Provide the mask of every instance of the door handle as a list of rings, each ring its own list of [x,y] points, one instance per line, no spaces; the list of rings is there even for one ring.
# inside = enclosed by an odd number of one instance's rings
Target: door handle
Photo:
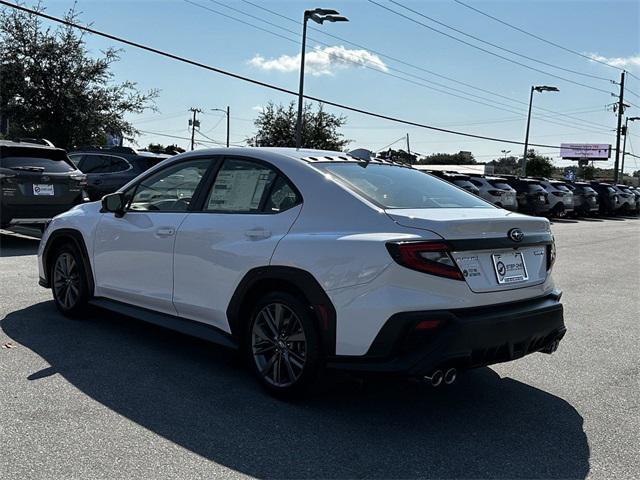
[[[270,237],[271,236],[271,232],[262,228],[255,228],[257,229],[253,229],[245,231],[245,234],[248,238],[253,239],[265,239]]]
[[[156,234],[159,236],[171,236],[175,234],[175,229],[170,227],[161,227],[156,230]]]

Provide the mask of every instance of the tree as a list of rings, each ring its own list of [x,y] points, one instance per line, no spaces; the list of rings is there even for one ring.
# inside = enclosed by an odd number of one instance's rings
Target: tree
[[[403,150],[397,150],[389,149],[389,150],[379,155],[383,158],[388,159],[395,161],[404,163],[413,164],[417,163],[417,155],[407,152]]]
[[[488,162],[488,165],[493,167],[494,174],[507,174],[512,175],[518,173],[519,161],[517,157],[513,156],[504,157],[497,159]]]
[[[554,170],[553,164],[550,158],[542,156],[536,153],[534,149],[530,149],[527,153],[526,174],[527,176],[544,177],[551,177]]]
[[[257,131],[254,138],[248,139],[247,143],[252,146],[295,147],[295,134],[297,118],[297,109],[293,101],[286,106],[279,105],[269,102],[262,110],[254,122]],[[346,124],[346,117],[327,113],[320,102],[315,113],[312,109],[312,105],[305,103],[303,109],[302,147],[329,150],[342,150],[351,141],[344,139],[338,129]]]
[[[453,154],[445,153],[436,153],[429,155],[423,159],[420,163],[424,164],[439,165],[462,165],[475,164],[477,163],[471,152],[462,151]]]
[[[150,152],[160,154],[166,154],[173,155],[185,152],[186,150],[174,144],[173,145],[163,146],[162,144],[158,144],[150,143],[146,149]]]
[[[155,89],[141,94],[133,82],[115,83],[110,69],[112,64],[119,60],[120,51],[109,47],[96,58],[91,57],[85,43],[84,34],[69,26],[45,27],[40,17],[8,8],[0,10],[0,110],[9,120],[8,138],[23,137],[47,138],[57,146],[68,149],[74,146],[104,143],[107,134],[120,135],[131,141],[139,133],[123,116],[127,113],[140,113],[149,108],[153,108],[153,101],[158,93]],[[78,13],[72,8],[65,14],[65,21],[78,22]],[[44,8],[39,4],[34,8],[42,12]]]

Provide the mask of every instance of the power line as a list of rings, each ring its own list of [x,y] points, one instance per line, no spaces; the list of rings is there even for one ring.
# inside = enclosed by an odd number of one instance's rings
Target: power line
[[[32,9],[11,3],[5,0],[0,0],[0,4],[58,23],[121,43],[184,63],[211,71],[219,74],[286,94],[297,96],[298,94],[294,91],[235,73],[211,66],[129,40],[63,19]],[[480,135],[437,127],[370,111],[360,108],[308,95],[303,95],[306,99],[349,111],[393,122],[445,133],[503,143],[518,145],[524,145],[524,142]],[[531,144],[531,146],[547,148],[560,148],[556,145]]]
[[[611,94],[610,91],[572,80],[531,66],[505,56],[496,53],[464,40],[432,27],[409,16],[381,4],[374,0],[366,0],[369,2],[394,14],[404,18],[423,27],[436,32],[447,37],[483,52],[534,71],[547,75],[560,80],[607,94]],[[428,18],[421,13],[401,5],[404,8],[426,18]]]
[[[599,63],[606,66],[620,70],[624,70],[623,69],[579,52],[546,39],[500,19],[474,7],[465,3],[460,0],[452,0],[465,7],[491,19],[506,26],[538,40],[573,54],[581,57],[590,61]]]
[[[371,48],[351,41],[343,37],[329,33],[313,26],[309,26],[308,28],[323,35],[339,40],[360,49],[366,50],[379,56],[424,72],[450,81],[478,91],[499,97],[521,105],[527,105],[527,102],[520,100],[467,83],[408,62]],[[281,13],[262,6],[247,0],[240,0],[243,2],[264,11],[298,25],[299,21]],[[534,105],[534,109],[556,114],[598,127],[609,129],[609,127],[548,109]],[[445,87],[451,89],[450,85],[444,85],[407,72],[389,67],[391,69],[424,81]],[[299,33],[269,22],[263,19],[252,15],[250,16],[263,22],[299,36]],[[310,40],[321,45],[329,45],[310,37],[306,37]],[[244,14],[249,15],[242,11],[232,7],[226,6],[228,8]],[[489,101],[494,101],[474,94],[473,96]],[[456,89],[452,89],[469,95],[473,94]],[[221,2],[215,2],[221,5]],[[501,102],[500,105],[506,105]]]
[[[596,79],[605,81],[611,83],[611,79],[600,76],[582,72],[576,70],[570,69],[537,59],[490,42],[444,23],[406,6],[395,0],[388,0],[392,3],[398,6],[414,13],[437,24],[480,42],[495,48],[540,64],[575,74]]]

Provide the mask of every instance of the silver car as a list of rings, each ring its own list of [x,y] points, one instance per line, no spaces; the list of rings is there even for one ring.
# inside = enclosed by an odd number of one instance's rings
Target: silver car
[[[574,204],[573,193],[562,181],[555,181],[544,178],[537,178],[538,181],[549,194],[548,199],[551,207],[550,210],[550,215],[554,217],[563,217],[574,212]]]
[[[518,210],[517,193],[511,186],[507,184],[505,179],[500,177],[471,175],[469,181],[479,189],[478,195],[497,206],[505,209],[514,211]]]

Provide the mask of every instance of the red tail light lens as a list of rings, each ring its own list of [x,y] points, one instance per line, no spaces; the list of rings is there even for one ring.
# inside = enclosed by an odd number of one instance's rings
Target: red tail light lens
[[[547,271],[551,270],[555,262],[556,258],[556,252],[555,241],[552,237],[552,243],[548,245],[547,246],[547,258]]]
[[[500,196],[507,192],[500,190],[489,190],[488,193],[493,196]]]
[[[446,243],[440,242],[399,242],[395,243],[388,243],[387,248],[393,259],[399,264],[403,266],[417,271],[457,280],[464,280],[464,276],[449,253],[449,249]]]

